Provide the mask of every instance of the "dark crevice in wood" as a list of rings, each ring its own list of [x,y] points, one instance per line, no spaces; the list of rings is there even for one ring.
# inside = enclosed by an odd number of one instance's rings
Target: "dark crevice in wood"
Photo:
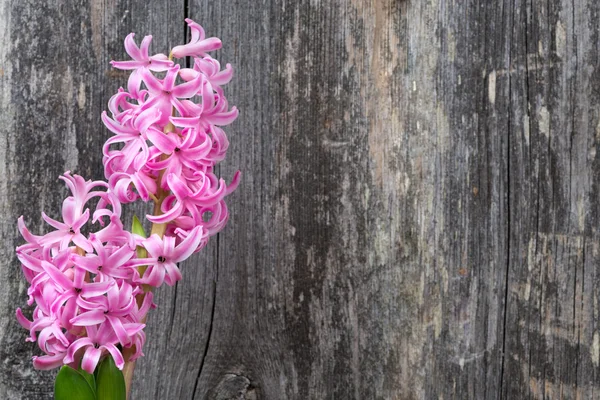
[[[575,126],[576,116],[575,91],[577,87],[577,45],[575,42],[573,45],[575,59],[575,63],[572,86],[570,91],[571,103],[571,130],[569,148],[569,209],[571,209],[572,189],[573,175],[572,177],[573,167],[573,153],[574,137],[576,130]],[[573,30],[572,34],[573,36],[573,40],[575,40],[575,27],[573,26]],[[573,25],[575,25],[574,6],[573,7]],[[569,225],[569,231],[572,229]]]
[[[167,343],[170,343],[171,335],[173,331],[175,318],[177,301],[178,287],[178,282],[176,282],[175,281],[172,307],[170,319],[170,327],[169,332],[167,336]]]
[[[574,334],[577,327],[577,339],[575,365],[575,385],[576,393],[579,386],[579,363],[581,356],[581,328],[576,324],[577,316],[576,312],[577,304],[577,264],[575,267],[574,300],[573,309],[573,324]],[[585,275],[585,231],[582,236],[582,261],[582,282]],[[584,287],[582,283],[582,292],[583,294]]]
[[[183,4],[184,16],[184,20],[188,18],[190,18],[190,7],[189,0],[184,0]],[[188,43],[190,37],[188,33],[189,30],[186,22],[184,22],[183,43]],[[186,68],[191,68],[191,57],[188,56],[184,58],[184,64]]]
[[[184,0],[184,20],[190,17],[190,13],[189,11],[190,9],[189,0]],[[187,43],[188,39],[188,28],[187,24],[184,24],[184,31],[183,33],[184,43]]]
[[[575,31],[576,25],[575,6],[575,0],[572,1],[572,32],[573,48],[575,61],[572,88],[571,91],[571,105],[572,109],[571,116],[572,117],[569,154],[570,159],[569,166],[569,209],[572,209],[571,204],[572,200],[573,180],[572,174],[573,168],[573,148],[575,140],[576,130],[576,117],[577,106],[575,97],[578,86],[577,77],[578,79],[578,64],[579,64],[577,36]],[[577,260],[574,265],[573,302],[573,334],[575,334],[577,315],[576,311],[577,305]],[[578,388],[578,379],[580,352],[580,335],[578,332],[575,359],[575,380],[574,384],[576,393]],[[577,229],[582,236],[583,248],[583,252],[585,252],[585,223],[582,229],[579,225]]]
[[[507,139],[506,162],[506,219],[507,223],[505,241],[506,239],[506,265],[505,282],[503,318],[502,351],[500,377],[498,397],[502,399],[504,388],[504,379],[505,365],[507,361],[506,352],[506,343],[508,315],[509,287],[509,281],[511,246],[511,174],[510,170],[511,160],[511,152],[512,118],[512,81],[510,71],[512,67],[512,49],[509,45],[508,55],[507,72],[508,97],[507,102]],[[511,20],[509,27],[509,42],[512,43],[512,34],[515,23],[514,18],[515,10],[511,9],[509,17]],[[510,6],[515,6],[511,1]]]
[[[216,234],[216,246],[215,277],[213,290],[212,303],[210,322],[209,326],[208,335],[197,375],[192,393],[192,400],[194,400],[196,395],[201,375],[204,369],[205,364],[209,348],[213,330],[215,316],[217,287],[218,283],[219,252],[220,234]]]
[[[525,48],[525,98],[526,102],[525,106],[525,110],[527,117],[530,140],[530,144],[528,148],[529,158],[529,168],[532,169],[532,164],[535,156],[532,154],[533,148],[531,136],[534,132],[531,113],[530,81],[529,76],[531,72],[528,55],[531,49],[531,45],[529,39],[530,29],[529,20],[529,13],[526,5],[524,18],[525,24],[525,32],[524,36]],[[531,337],[529,329],[527,332],[527,343],[529,344],[528,359],[528,376],[531,376],[533,363],[533,347],[531,344]],[[536,229],[534,241],[536,250],[533,254],[537,254],[537,231],[538,227],[539,211],[537,208],[539,205],[539,178],[538,181],[538,197],[535,210],[536,216],[536,220],[535,229]],[[527,312],[527,326],[530,326],[532,316],[530,311]],[[533,5],[531,1],[528,3],[531,10],[531,16],[533,19]],[[537,55],[535,58],[535,71],[537,71]],[[531,388],[528,389],[529,398],[531,398]]]
[[[552,281],[557,283],[557,270],[556,266],[561,259],[563,259],[564,255],[559,253],[559,240],[555,235],[553,241],[554,246],[552,266],[553,270],[553,274]],[[556,346],[554,342],[551,343],[552,349],[552,357],[549,364],[549,367],[553,366],[554,363],[557,358],[557,351]],[[544,369],[544,376],[546,381],[550,381],[553,377],[553,368],[548,368],[548,373],[546,374],[547,369]],[[559,315],[559,307],[560,305],[556,295],[554,298],[554,316]],[[568,239],[565,247],[564,243],[560,248],[564,254],[564,248],[568,246]],[[553,395],[550,391],[549,396]],[[543,367],[546,368],[546,363]]]

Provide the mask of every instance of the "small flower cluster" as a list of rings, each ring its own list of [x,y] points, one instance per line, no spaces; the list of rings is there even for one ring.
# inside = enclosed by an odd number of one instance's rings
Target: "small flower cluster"
[[[230,187],[214,175],[214,165],[223,159],[229,144],[221,127],[234,121],[239,113],[235,107],[230,110],[221,86],[229,82],[233,73],[230,64],[222,71],[219,62],[205,53],[222,47],[218,38],[206,38],[203,28],[191,20],[186,19],[191,31],[191,43],[172,48],[171,56],[177,58],[193,57],[193,68],[182,68],[162,54],[148,56],[151,36],[146,36],[138,48],[131,33],[125,40],[125,49],[134,61],[111,62],[114,68],[133,71],[128,79],[128,91],[120,90],[109,102],[110,117],[105,111],[102,116],[103,123],[116,135],[107,141],[103,149],[106,180],[121,202],[126,203],[140,198],[144,201],[155,200],[160,203],[160,215],[147,216],[152,223],[167,224],[167,233],[179,241],[188,236],[194,228],[201,226],[204,237],[202,244],[225,225],[228,215],[224,197],[236,188],[240,174],[235,175]],[[165,74],[161,80],[157,73]],[[170,193],[165,198],[162,193]]]
[[[152,293],[147,294],[139,307],[134,297],[143,291],[135,278],[136,270],[126,265],[136,256],[136,242],[142,241],[123,228],[121,221],[121,204],[113,193],[96,189],[108,187],[103,181],[86,181],[78,175],[71,176],[68,171],[62,177],[72,194],[64,200],[62,208],[62,222],[52,219],[42,212],[42,218],[56,230],[41,236],[32,235],[23,223],[23,217],[19,218],[19,229],[27,244],[17,247],[17,255],[22,264],[23,273],[30,284],[28,305],[36,304],[33,314],[33,322],[26,319],[21,310],[17,308],[17,318],[21,325],[30,331],[29,341],[37,341],[39,348],[47,354],[33,359],[34,367],[41,369],[49,369],[74,362],[78,351],[85,348],[81,358],[82,368],[92,374],[104,350],[112,355],[117,366],[122,368],[124,359],[117,345],[124,347],[136,346],[135,357],[139,357],[145,339],[142,320],[152,303]],[[81,231],[89,222],[96,222],[103,228],[98,231],[85,236]],[[90,220],[90,212],[86,205],[91,199],[97,199],[97,207]]]
[[[132,70],[127,91],[121,89],[109,101],[110,117],[104,112],[101,119],[115,135],[103,147],[106,181],[89,181],[67,172],[62,177],[71,193],[62,204],[62,221],[55,220],[42,213],[43,219],[56,230],[41,236],[33,235],[19,217],[19,230],[27,243],[17,248],[17,254],[30,287],[28,305],[35,305],[32,320],[27,319],[19,308],[16,313],[18,322],[30,332],[28,341],[36,342],[44,354],[32,360],[37,369],[49,369],[72,363],[92,374],[102,356],[110,354],[119,368],[141,356],[145,338],[143,330],[146,313],[154,306],[148,286],[172,285],[182,277],[177,265],[206,244],[209,237],[223,228],[229,217],[224,197],[236,189],[240,173],[235,174],[232,184],[228,186],[214,174],[214,165],[224,158],[228,145],[227,137],[219,126],[231,123],[237,116],[237,109],[229,108],[221,87],[232,78],[232,70],[229,64],[222,72],[219,63],[205,53],[220,48],[220,39],[206,38],[202,27],[188,19],[192,34],[190,43],[172,48],[171,57],[194,57],[194,68],[182,68],[162,54],[148,56],[151,36],[146,36],[138,48],[131,33],[125,40],[125,48],[133,61],[111,62],[115,68]],[[122,204],[138,200],[155,201],[155,215],[146,216],[157,228],[149,238],[125,230],[121,218]],[[132,355],[126,360],[122,354],[125,348],[132,348]],[[88,207],[89,202],[96,203],[93,215]]]

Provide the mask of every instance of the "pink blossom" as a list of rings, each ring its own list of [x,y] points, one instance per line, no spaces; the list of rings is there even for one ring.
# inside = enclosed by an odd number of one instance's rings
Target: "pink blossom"
[[[134,289],[130,284],[125,281],[120,281],[119,285],[114,285],[108,289],[106,296],[93,296],[86,298],[81,298],[77,300],[77,304],[85,311],[70,320],[73,325],[86,327],[107,322],[122,345],[126,346],[131,344],[131,336],[125,328],[125,324],[140,321],[131,321],[130,314],[136,301],[134,297],[142,291],[137,285]]]
[[[200,76],[187,82],[177,85],[175,83],[180,68],[178,64],[173,67],[168,69],[165,78],[161,80],[157,78],[149,71],[142,71],[141,75],[144,82],[148,88],[150,96],[141,108],[146,110],[152,108],[159,111],[161,116],[157,123],[162,126],[168,123],[173,109],[175,109],[181,114],[184,112],[179,99],[186,98],[190,98],[196,95],[202,86],[202,80]]]
[[[148,253],[149,257],[132,261],[129,265],[136,266],[147,265],[148,267],[143,275],[138,281],[141,283],[156,287],[160,286],[164,282],[171,286],[177,281],[181,279],[181,273],[177,266],[177,263],[186,259],[196,250],[203,238],[202,227],[196,227],[190,233],[179,245],[175,246],[175,238],[167,236],[161,239],[158,235],[154,234],[142,242]]]
[[[66,355],[63,360],[66,364],[74,362],[76,353],[81,349],[85,349],[82,359],[81,364],[82,369],[91,374],[93,373],[103,353],[109,353],[113,358],[117,367],[122,370],[125,361],[121,352],[116,346],[118,339],[109,324],[105,323],[97,325],[90,325],[86,327],[87,336],[75,340],[69,347]],[[134,324],[125,324],[124,328],[129,336],[135,336],[146,325],[133,323]]]
[[[144,68],[155,71],[164,71],[173,65],[172,61],[168,60],[167,56],[163,54],[157,54],[153,56],[149,56],[149,47],[151,43],[152,37],[151,35],[145,36],[142,41],[139,48],[135,43],[134,39],[135,33],[130,33],[125,39],[124,43],[126,52],[133,60],[129,61],[111,61],[112,66],[119,69],[126,70]]]
[[[168,188],[165,177],[172,173],[177,176],[182,174],[184,168],[192,170],[196,170],[204,168],[202,164],[210,152],[212,147],[212,142],[209,136],[202,132],[197,132],[192,128],[185,128],[181,134],[171,133],[165,134],[151,128],[148,132],[148,138],[154,143],[148,165],[150,169],[159,171],[164,170],[162,183],[162,187],[166,189]]]
[[[216,50],[221,48],[222,44],[220,39],[212,37],[210,38],[205,38],[205,33],[204,28],[189,18],[185,20],[189,27],[191,32],[191,39],[189,44],[177,46],[172,49],[172,53],[174,57],[181,58],[186,56],[203,57],[206,52]]]
[[[81,256],[73,253],[71,255],[72,260],[77,266],[86,271],[97,275],[98,281],[110,281],[113,279],[131,279],[132,273],[129,268],[124,267],[124,264],[132,258],[135,254],[135,247],[131,247],[131,243],[119,246],[109,245],[103,244],[93,232],[90,236],[89,241],[94,248],[95,254],[92,253],[85,256]]]
[[[167,58],[164,54],[158,54],[153,56],[149,56],[148,51],[153,36],[145,36],[139,48],[138,48],[133,39],[135,33],[130,33],[125,40],[125,49],[128,54],[133,60],[129,61],[111,61],[111,65],[115,68],[123,70],[134,70],[130,76],[128,83],[128,90],[135,96],[139,95],[139,90],[141,82],[141,71],[146,70],[159,71],[164,71],[173,65],[173,62]]]

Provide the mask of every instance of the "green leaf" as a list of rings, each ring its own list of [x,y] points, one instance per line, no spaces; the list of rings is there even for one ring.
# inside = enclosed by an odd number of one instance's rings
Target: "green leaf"
[[[56,378],[54,390],[54,396],[55,400],[96,400],[96,396],[92,388],[84,376],[74,369],[68,366],[63,366],[59,372]]]
[[[122,371],[117,368],[112,357],[108,356],[103,359],[98,367],[97,378],[96,376],[97,400],[126,400],[126,390],[125,383]]]
[[[142,225],[139,219],[134,214],[132,225],[132,233],[139,235],[145,238],[147,237],[144,230]],[[142,246],[136,246],[136,254],[137,258],[147,258],[147,253],[146,249]],[[142,266],[138,268],[142,276],[145,271],[147,267],[146,266]]]
[[[144,238],[148,237],[147,236],[142,225],[142,224],[135,214],[133,217],[132,226],[132,233],[136,234],[143,237]]]
[[[86,380],[87,381],[94,392],[95,394],[96,390],[96,387],[95,376],[92,374],[87,373],[86,371],[80,368],[78,371]]]

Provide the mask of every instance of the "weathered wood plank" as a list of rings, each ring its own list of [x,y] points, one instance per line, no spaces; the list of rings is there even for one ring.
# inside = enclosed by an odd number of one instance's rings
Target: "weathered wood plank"
[[[510,87],[511,102],[509,163],[510,229],[510,254],[505,362],[504,366],[503,395],[512,398],[527,394],[528,398],[571,399],[598,398],[600,389],[598,362],[598,300],[596,286],[598,282],[598,194],[595,188],[600,177],[597,163],[598,89],[598,17],[600,6],[595,2],[556,1],[523,3],[513,8],[511,64],[512,73],[506,76],[504,84]]]
[[[236,126],[248,133],[235,138],[228,168],[238,156],[245,175],[243,187],[234,199],[233,226],[220,237],[216,313],[208,356],[195,397],[204,398],[213,386],[230,373],[245,376],[263,398],[377,398],[494,397],[500,382],[506,249],[506,116],[489,107],[485,75],[487,58],[494,54],[499,34],[491,31],[489,42],[482,40],[480,25],[502,15],[491,6],[486,17],[476,3],[447,9],[442,2],[429,2],[271,1],[267,6],[246,8],[238,3],[193,2],[190,15],[210,16],[221,37],[240,41],[233,54],[240,66],[233,98],[240,98],[243,113]],[[465,12],[473,22],[465,28]]]
[[[217,58],[233,64],[237,74],[226,90],[230,101],[241,109],[241,116],[228,130],[231,152],[219,171],[227,180],[238,167],[244,172],[242,185],[230,199],[231,223],[203,252],[182,266],[184,278],[175,288],[160,288],[157,308],[148,319],[146,356],[138,363],[132,398],[138,399],[438,399],[600,398],[599,192],[600,84],[598,56],[600,6],[592,0],[509,1],[273,0],[257,2],[196,0],[176,2],[13,2],[0,5],[0,114],[1,144],[0,253],[6,262],[0,270],[1,398],[49,399],[53,374],[33,371],[28,358],[37,352],[14,320],[13,309],[25,303],[25,287],[12,249],[20,242],[14,221],[23,213],[34,232],[42,229],[40,210],[57,215],[64,190],[55,178],[67,168],[95,179],[102,177],[100,148],[107,135],[98,118],[112,92],[125,82],[125,74],[111,72],[107,61],[124,57],[121,40],[130,32],[155,35],[154,49],[164,50],[185,40],[183,18],[188,15],[225,43]]]

